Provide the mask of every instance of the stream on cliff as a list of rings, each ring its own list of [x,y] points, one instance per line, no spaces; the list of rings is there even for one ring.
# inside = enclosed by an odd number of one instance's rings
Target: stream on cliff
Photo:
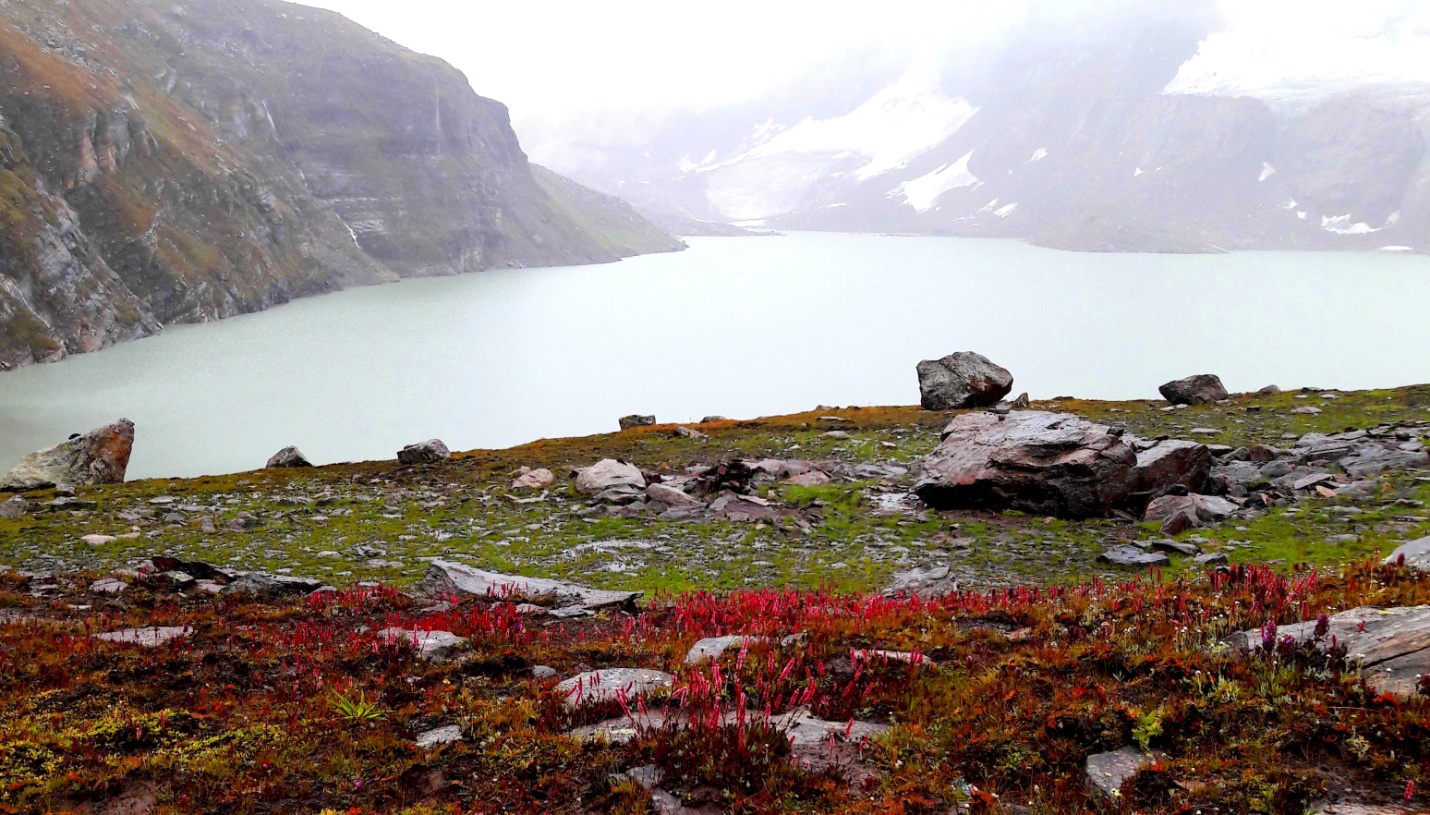
[[[736,418],[801,411],[824,405],[916,404],[916,362],[960,350],[978,350],[1015,373],[1014,391],[1039,397],[1156,398],[1158,384],[1193,373],[1217,372],[1233,392],[1267,386],[1355,389],[1430,382],[1430,334],[1423,316],[1430,299],[1430,258],[1383,253],[1248,252],[1209,256],[1078,254],[998,240],[804,233],[779,237],[691,239],[688,252],[640,257],[612,265],[491,272],[350,290],[208,325],[172,327],[166,335],[0,376],[0,471],[21,455],[123,416],[139,426],[129,477],[188,476],[256,469],[277,449],[295,443],[316,463],[392,457],[405,443],[438,436],[456,450],[615,430],[617,416],[653,412],[662,421],[695,421],[712,413]]]

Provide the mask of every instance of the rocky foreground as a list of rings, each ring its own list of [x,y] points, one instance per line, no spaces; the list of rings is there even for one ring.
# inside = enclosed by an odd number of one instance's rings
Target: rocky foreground
[[[310,468],[297,447],[279,452],[263,471],[219,478],[78,486],[63,471],[111,481],[124,431],[79,436],[17,468],[0,512],[0,660],[0,812],[951,812],[956,811],[1397,812],[1425,806],[1430,712],[1430,514],[1430,386],[1357,393],[1310,390],[1239,395],[1172,388],[1165,402],[1004,401],[997,377],[975,410],[825,409],[794,416],[673,426],[628,416],[621,434],[454,455],[436,440],[406,447],[395,462]]]

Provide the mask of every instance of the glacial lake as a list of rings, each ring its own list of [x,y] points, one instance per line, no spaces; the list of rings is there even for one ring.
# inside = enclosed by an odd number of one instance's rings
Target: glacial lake
[[[255,469],[280,447],[296,444],[316,463],[389,458],[405,443],[439,436],[455,450],[502,447],[542,438],[612,431],[621,415],[646,412],[668,422],[689,422],[714,414],[743,419],[837,405],[916,404],[916,362],[960,350],[978,350],[1015,373],[1015,390],[1035,397],[1156,398],[1159,383],[1193,373],[1216,372],[1234,392],[1265,386],[1354,389],[1430,382],[1430,258],[1390,254],[1251,252],[1214,256],[1080,254],[1042,249],[1012,241],[808,233],[777,237],[689,239],[690,250],[598,266],[502,271],[349,290],[215,323],[172,327],[166,335],[0,376],[0,471],[26,453],[124,416],[139,427],[129,477],[192,476]]]

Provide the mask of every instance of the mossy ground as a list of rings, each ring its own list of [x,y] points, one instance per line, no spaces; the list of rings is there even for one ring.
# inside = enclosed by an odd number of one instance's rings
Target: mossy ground
[[[1118,520],[1071,521],[993,512],[880,511],[881,500],[908,486],[885,487],[876,479],[848,480],[815,489],[776,484],[762,489],[779,505],[801,509],[800,518],[759,524],[716,519],[609,518],[566,486],[569,471],[607,457],[632,461],[648,471],[672,473],[741,456],[834,460],[852,469],[864,463],[911,467],[935,446],[948,414],[890,407],[818,410],[805,414],[701,425],[707,439],[685,438],[666,425],[580,439],[545,440],[508,450],[464,452],[445,464],[410,469],[383,462],[183,480],[156,480],[81,489],[78,497],[98,504],[93,511],[41,513],[0,522],[0,564],[31,570],[124,567],[159,553],[243,569],[287,570],[340,584],[375,580],[404,587],[421,578],[425,557],[451,557],[488,569],[581,580],[596,586],[650,591],[775,586],[880,589],[893,571],[929,559],[951,558],[965,585],[1049,584],[1116,576],[1094,560],[1106,544],[1161,537],[1154,528]],[[1368,499],[1311,500],[1246,521],[1188,533],[1209,551],[1224,551],[1234,563],[1333,565],[1356,561],[1430,533],[1430,485],[1422,471],[1383,476],[1378,495]],[[1143,437],[1184,436],[1193,428],[1219,429],[1215,443],[1286,445],[1300,434],[1430,420],[1430,386],[1341,394],[1333,398],[1291,393],[1171,411],[1156,403],[1063,401],[1038,405],[1124,426]],[[556,489],[544,494],[509,489],[519,466],[547,467],[560,476]],[[88,534],[139,536],[92,548],[79,541]],[[240,515],[254,519],[243,532],[227,528]],[[1291,409],[1311,405],[1323,409],[1320,415],[1293,414]],[[837,428],[849,438],[826,436]]]

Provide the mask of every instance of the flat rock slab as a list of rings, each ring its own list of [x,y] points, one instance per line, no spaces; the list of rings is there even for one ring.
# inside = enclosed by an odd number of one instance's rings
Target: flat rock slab
[[[701,639],[695,643],[688,652],[684,660],[686,665],[695,665],[707,661],[718,660],[725,651],[733,647],[742,647],[747,644],[764,642],[766,638],[738,635]]]
[[[415,744],[418,748],[427,749],[444,744],[454,743],[462,740],[462,732],[459,725],[451,725],[420,733],[415,740]]]
[[[1315,637],[1316,622],[1312,621],[1281,627],[1277,632],[1278,639],[1289,637],[1301,644],[1312,642],[1322,651],[1330,649],[1333,643],[1346,648],[1347,661],[1361,664],[1366,683],[1376,691],[1407,698],[1415,694],[1418,675],[1430,673],[1430,605],[1384,609],[1363,607],[1330,616],[1328,633],[1317,641]],[[1236,633],[1229,641],[1234,648],[1246,654],[1261,648],[1261,631],[1254,630]]]
[[[1386,563],[1393,564],[1398,562],[1403,556],[1405,565],[1423,572],[1430,572],[1430,536],[1400,546],[1385,559]]]
[[[673,675],[659,671],[633,668],[614,668],[583,673],[559,683],[553,691],[564,698],[567,706],[571,707],[615,701],[623,694],[630,700],[656,691],[670,689],[674,679]]]
[[[661,709],[653,709],[643,713],[633,711],[630,717],[625,716],[607,720],[599,723],[575,728],[567,732],[567,735],[580,741],[602,741],[614,744],[624,744],[635,738],[640,731],[661,728],[674,719]]]
[[[120,594],[127,590],[128,584],[120,580],[112,578],[104,578],[96,581],[90,585],[89,589],[90,593],[114,595]]]
[[[417,649],[422,658],[431,661],[438,661],[448,659],[455,655],[461,648],[467,644],[467,640],[446,631],[427,631],[397,628],[386,628],[377,633],[378,640],[389,642],[405,641]]]
[[[910,570],[895,572],[892,576],[892,584],[882,593],[886,596],[894,596],[903,594],[930,597],[941,597],[958,591],[958,583],[950,579],[951,571],[948,565],[927,560]]]
[[[1129,746],[1118,750],[1089,756],[1086,761],[1086,773],[1088,781],[1094,791],[1109,798],[1119,796],[1122,785],[1141,768],[1155,763],[1161,758],[1157,755],[1144,753],[1135,747]]]
[[[548,600],[559,606],[578,606],[591,610],[616,607],[632,608],[642,593],[600,590],[562,581],[507,575],[480,570],[466,565],[439,560],[432,560],[418,588],[419,592],[434,597],[452,595],[505,600],[528,599]]]
[[[193,633],[193,629],[186,626],[180,627],[152,627],[129,629],[93,635],[95,639],[116,643],[137,645],[143,647],[156,647],[178,639],[185,638]]]
[[[1147,552],[1133,546],[1114,546],[1096,557],[1099,562],[1122,567],[1145,568],[1154,566],[1159,567],[1164,567],[1170,564],[1170,559],[1166,554],[1158,552]]]

